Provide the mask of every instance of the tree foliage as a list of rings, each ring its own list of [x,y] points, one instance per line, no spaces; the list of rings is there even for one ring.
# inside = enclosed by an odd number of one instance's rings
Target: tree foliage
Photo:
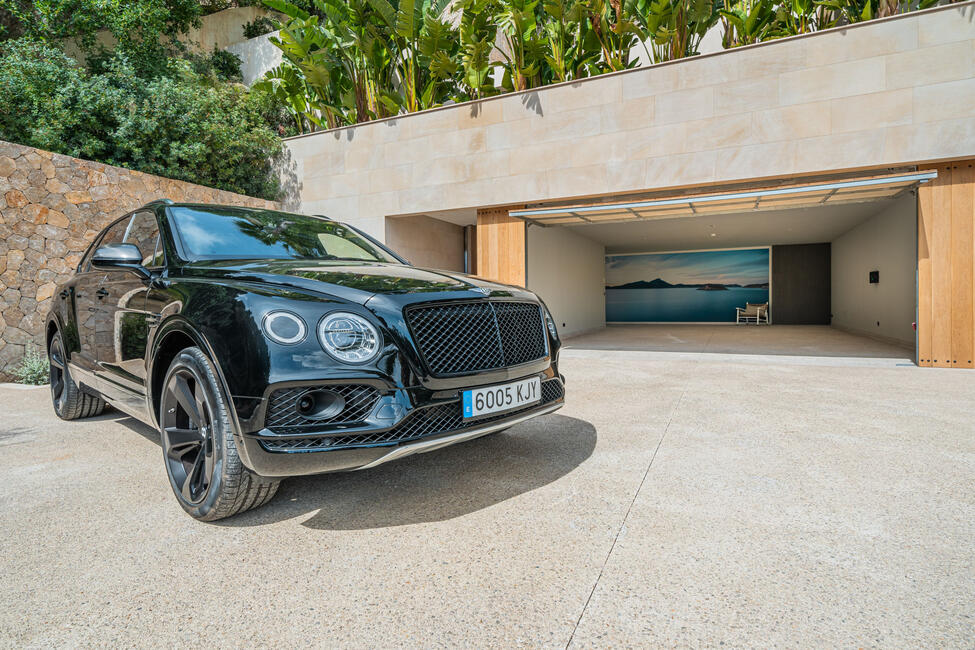
[[[152,76],[164,73],[167,60],[171,55],[185,51],[180,37],[199,24],[201,8],[197,0],[0,0],[0,9],[13,17],[16,24],[12,29],[16,34],[51,43],[69,40],[78,46],[87,56],[103,61],[115,53],[123,55],[142,76]],[[106,37],[99,38],[99,32],[104,30]]]
[[[278,134],[269,126],[282,117],[272,98],[194,71],[192,62],[184,59],[170,62],[171,74],[145,78],[121,53],[106,61],[99,73],[89,72],[55,47],[26,39],[5,42],[0,49],[0,139],[168,177],[259,197],[276,198],[279,184],[272,163],[282,150]]]

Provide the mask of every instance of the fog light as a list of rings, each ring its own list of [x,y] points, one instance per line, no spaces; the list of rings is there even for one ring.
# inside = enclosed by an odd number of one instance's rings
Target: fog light
[[[305,393],[296,399],[295,408],[296,412],[305,419],[316,420],[322,420],[334,418],[342,412],[345,407],[345,401],[342,395],[330,390],[320,389]]]

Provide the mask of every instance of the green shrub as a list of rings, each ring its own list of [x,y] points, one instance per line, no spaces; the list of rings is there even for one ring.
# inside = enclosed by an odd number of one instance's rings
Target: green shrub
[[[210,54],[188,54],[185,58],[190,62],[192,70],[198,75],[219,81],[241,83],[243,79],[240,68],[242,61],[238,56],[228,51],[216,49]]]
[[[40,354],[34,346],[29,346],[26,351],[20,363],[13,371],[13,375],[18,383],[33,385],[43,385],[48,383],[49,379],[49,362],[46,356]]]
[[[276,22],[265,16],[260,16],[243,25],[243,34],[245,38],[250,39],[275,31],[277,28]]]
[[[200,26],[201,9],[199,0],[72,0],[0,0],[0,13],[5,13],[12,23],[7,31],[11,38],[20,35],[57,45],[69,38],[90,57],[101,59],[116,53],[123,55],[142,76],[155,76],[166,72],[168,57],[186,50],[180,40],[191,28]],[[106,30],[116,42],[111,52],[98,42],[99,30]]]
[[[21,39],[0,44],[0,139],[171,178],[273,200],[280,190],[274,163],[283,150],[278,136],[287,133],[281,123],[291,122],[268,94],[218,80],[225,71],[223,57],[211,57],[212,74],[203,75],[194,70],[193,60],[170,59],[166,76],[142,78],[124,56],[116,55],[104,61],[98,73],[87,72],[53,46]]]

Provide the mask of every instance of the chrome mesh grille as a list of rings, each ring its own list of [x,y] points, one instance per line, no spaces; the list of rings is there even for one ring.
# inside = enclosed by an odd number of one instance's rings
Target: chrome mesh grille
[[[411,332],[429,371],[436,376],[460,375],[518,365],[546,357],[545,329],[539,305],[531,303],[486,301],[473,303],[454,303],[427,305],[409,308],[406,313]]]
[[[388,431],[361,434],[285,440],[261,440],[262,444],[267,451],[286,452],[309,451],[322,451],[353,447],[376,446],[385,446],[418,439],[428,436],[462,430],[465,426],[459,401],[420,409],[403,422]],[[563,397],[564,390],[561,382],[555,378],[541,383],[541,399],[539,404],[529,406],[521,410],[527,410],[559,400]],[[466,423],[468,427],[479,426],[517,415],[520,411],[514,411],[479,419],[474,423]]]
[[[361,422],[367,417],[381,394],[376,388],[364,385],[351,384],[349,385],[318,385],[276,390],[269,396],[265,427],[277,433],[298,433],[304,430],[319,429],[324,425],[351,424]],[[333,418],[312,420],[304,417],[296,411],[297,400],[306,393],[320,389],[333,391],[341,395],[345,401],[345,408]]]

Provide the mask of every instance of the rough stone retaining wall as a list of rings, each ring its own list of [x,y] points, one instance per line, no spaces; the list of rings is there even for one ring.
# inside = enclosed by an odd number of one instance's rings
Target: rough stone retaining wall
[[[111,221],[155,199],[231,204],[258,207],[278,207],[273,202],[160,177],[0,141],[0,381],[6,381],[32,341],[43,350],[43,328],[50,300],[58,284],[68,279],[94,236]]]

